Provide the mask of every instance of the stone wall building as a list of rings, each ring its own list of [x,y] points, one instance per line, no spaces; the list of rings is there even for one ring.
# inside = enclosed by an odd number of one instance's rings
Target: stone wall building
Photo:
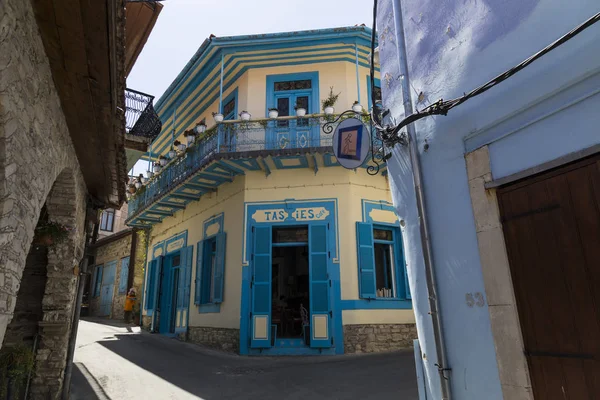
[[[74,315],[77,288],[86,241],[90,237],[98,208],[119,207],[125,200],[126,165],[125,136],[125,76],[147,38],[147,34],[133,44],[137,51],[125,52],[125,5],[123,0],[110,0],[105,2],[2,0],[0,4],[0,176],[0,335],[0,351],[10,351],[11,346],[23,344],[35,352],[35,364],[29,389],[29,399],[58,399],[62,388]],[[66,229],[65,237],[50,244],[49,237],[39,235],[50,226]],[[156,15],[143,26],[153,25]]]

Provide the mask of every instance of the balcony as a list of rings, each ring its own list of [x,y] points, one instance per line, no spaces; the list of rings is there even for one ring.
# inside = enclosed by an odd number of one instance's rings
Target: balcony
[[[281,117],[274,120],[269,119],[246,121],[225,121],[207,130],[183,151],[179,151],[176,157],[170,161],[140,189],[133,195],[129,202],[127,223],[131,226],[147,226],[161,221],[163,217],[171,215],[190,201],[198,200],[202,195],[214,190],[221,184],[232,181],[234,177],[250,170],[262,170],[267,176],[273,167],[279,169],[312,168],[316,174],[319,167],[339,166],[332,152],[332,135],[323,133],[322,126],[328,121],[321,115],[311,115],[302,118],[292,117]]]
[[[125,118],[126,122],[125,141],[125,145],[127,156],[127,165],[128,171],[132,167],[139,158],[146,152],[148,144],[160,133],[162,126],[161,122],[153,107],[154,96],[130,89],[126,89],[125,94]]]

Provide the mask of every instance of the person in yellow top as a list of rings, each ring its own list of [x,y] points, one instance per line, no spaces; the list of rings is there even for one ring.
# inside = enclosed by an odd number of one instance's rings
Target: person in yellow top
[[[125,322],[127,323],[131,322],[131,320],[134,304],[136,300],[136,296],[135,289],[131,288],[127,294],[124,306],[124,312]]]

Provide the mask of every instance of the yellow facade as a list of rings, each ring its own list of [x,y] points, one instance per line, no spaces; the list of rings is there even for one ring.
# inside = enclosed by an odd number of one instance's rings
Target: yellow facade
[[[218,144],[197,140],[192,150],[200,154],[202,165],[185,153],[164,168],[177,183],[151,181],[162,194],[154,196],[152,201],[135,199],[128,222],[134,226],[151,226],[148,244],[148,269],[143,313],[157,332],[178,334],[190,340],[237,350],[244,354],[339,354],[357,351],[376,351],[410,346],[414,333],[414,317],[405,275],[400,224],[391,205],[391,196],[383,164],[378,175],[369,175],[365,167],[352,170],[342,168],[332,154],[331,135],[322,131],[321,102],[328,96],[331,86],[339,97],[335,105],[337,114],[349,109],[357,99],[366,109],[370,102],[364,28],[352,28],[348,34],[361,36],[361,44],[345,41],[290,47],[301,61],[266,65],[280,57],[285,44],[278,48],[221,53],[224,82],[222,96],[219,92],[221,72],[216,64],[208,71],[209,62],[201,57],[182,75],[157,108],[163,122],[163,132],[152,145],[153,156],[168,154],[172,139],[184,140],[181,134],[205,117],[209,128],[214,124],[212,113],[222,111],[221,100],[235,94],[237,112],[248,110],[253,120],[267,118],[269,108],[283,95],[289,108],[296,97],[283,89],[274,89],[273,81],[311,80],[311,86],[296,89],[309,100],[311,120],[321,124],[308,127],[308,119],[263,120],[263,128],[249,132],[244,122],[234,121],[223,125],[235,127],[234,138],[219,133],[212,137]],[[281,295],[281,280],[275,285],[273,275],[259,277],[259,263],[270,271],[275,247],[296,246],[272,242],[271,233],[282,227],[307,229],[307,239],[301,243],[307,255],[294,254],[297,269],[301,258],[306,256],[308,315],[302,317],[302,339],[287,340],[282,332],[286,329],[275,314],[277,297]],[[382,272],[375,272],[375,250],[379,242],[387,244],[377,257],[385,259],[385,284],[380,283]],[[379,331],[399,336],[390,344],[373,338]],[[382,241],[373,239],[377,228],[394,235]],[[360,228],[366,229],[371,242],[358,238]],[[209,47],[205,56],[219,59],[219,52]],[[167,327],[163,316],[172,314],[175,321]],[[299,134],[303,128],[311,138],[309,144]],[[259,290],[268,290],[268,305],[260,294]],[[370,249],[366,256],[359,256],[361,246]],[[187,173],[180,165],[200,169]],[[373,286],[373,293],[366,294],[366,283]],[[222,282],[218,271],[220,263],[224,266]],[[285,142],[278,141],[281,134],[288,135]],[[182,285],[189,284],[190,291],[182,290]],[[266,140],[270,133],[276,140]],[[209,146],[205,153],[199,146]]]

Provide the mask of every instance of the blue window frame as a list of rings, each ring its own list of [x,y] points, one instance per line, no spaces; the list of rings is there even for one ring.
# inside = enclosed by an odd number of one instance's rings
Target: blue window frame
[[[103,266],[101,265],[97,265],[99,266],[96,266],[93,280],[92,285],[92,295],[93,297],[97,297],[99,296],[101,291]]]
[[[402,247],[400,229],[394,226],[357,222],[357,228],[359,283],[360,298],[373,299],[411,299],[406,277],[406,269]]]
[[[222,111],[225,120],[232,120],[237,119],[238,111],[238,88],[235,88],[230,94],[225,97],[222,103],[222,108],[221,113]]]
[[[381,105],[382,98],[381,87],[381,83],[379,78],[374,78],[375,84],[375,91],[376,101]],[[367,77],[367,88],[368,106],[369,111],[372,107],[371,86],[370,76],[368,74]]]
[[[130,258],[126,257],[121,259],[121,266],[119,282],[119,294],[126,294],[127,290],[127,286],[129,274],[129,264]]]
[[[195,292],[195,304],[199,305],[218,304],[223,302],[224,286],[224,275],[226,242],[226,235],[223,231],[202,241],[198,242],[197,247],[196,283]]]
[[[158,266],[159,260],[155,259],[148,263],[147,270],[147,280],[145,302],[145,307],[148,311],[152,311],[154,308],[156,292],[158,270]]]

